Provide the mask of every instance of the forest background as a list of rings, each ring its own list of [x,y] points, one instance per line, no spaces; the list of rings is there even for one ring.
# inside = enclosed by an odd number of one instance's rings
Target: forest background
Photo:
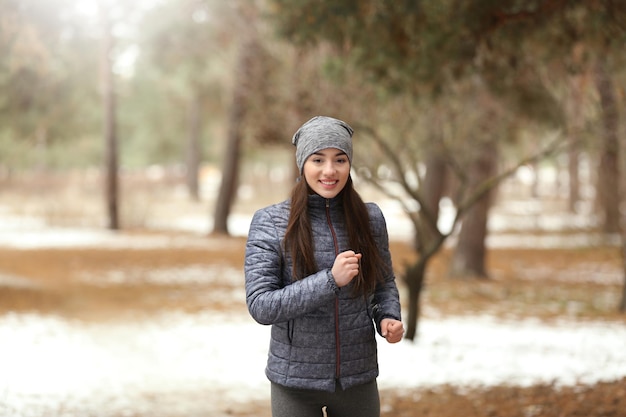
[[[189,199],[200,201],[203,176],[212,168],[218,171],[218,185],[211,194],[213,233],[228,234],[228,218],[241,192],[258,190],[249,178],[291,178],[296,175],[285,156],[293,130],[314,114],[332,114],[353,124],[365,146],[358,146],[354,174],[400,203],[412,224],[418,260],[408,267],[404,276],[410,292],[409,338],[413,337],[419,310],[419,297],[428,263],[450,235],[459,233],[450,273],[459,276],[488,276],[484,264],[489,209],[495,199],[498,183],[529,166],[538,182],[541,164],[554,166],[562,186],[561,194],[570,213],[583,210],[583,201],[591,201],[588,224],[607,235],[620,236],[624,189],[620,174],[624,169],[624,53],[626,5],[612,1],[464,2],[462,6],[450,1],[429,5],[420,2],[286,1],[68,1],[2,1],[0,87],[3,92],[0,107],[0,166],[4,183],[14,181],[28,174],[52,175],[71,171],[96,173],[103,191],[102,225],[114,230],[138,226],[141,210],[123,190],[132,175],[143,171],[166,178],[184,177]],[[442,229],[438,208],[446,202],[454,208],[454,220]],[[587,171],[591,189],[584,189],[580,179]],[[626,309],[626,295],[619,308]]]
[[[557,233],[566,239],[583,234],[588,244],[620,249],[624,284],[612,310],[626,311],[625,157],[626,3],[608,0],[467,1],[237,0],[1,0],[0,9],[0,202],[14,212],[44,215],[49,224],[127,231],[154,229],[153,214],[167,204],[169,217],[189,206],[204,211],[210,225],[207,236],[232,236],[232,216],[285,198],[296,175],[290,138],[299,125],[316,114],[327,114],[346,120],[356,129],[354,179],[373,196],[394,202],[410,226],[409,239],[414,255],[398,275],[407,291],[407,339],[415,339],[422,292],[432,259],[447,246],[452,249],[446,275],[479,283],[490,278],[487,266],[488,242],[493,207],[508,203],[521,212],[519,224],[530,216],[522,209],[532,203],[534,220],[543,213],[560,213],[561,222],[532,224],[532,234]],[[53,195],[55,203],[44,207],[11,197],[18,194]],[[85,197],[80,204],[64,200],[68,188]],[[505,226],[508,232],[518,232],[516,221]]]
[[[100,229],[128,237],[181,227],[173,224],[190,212],[204,217],[207,228],[187,227],[205,239],[211,255],[240,266],[241,221],[259,207],[284,199],[297,176],[290,137],[302,123],[317,114],[333,115],[356,128],[353,176],[365,198],[380,202],[393,228],[394,258],[403,298],[408,340],[416,339],[425,285],[443,312],[462,315],[478,306],[508,315],[552,316],[623,323],[626,306],[626,122],[626,2],[615,0],[443,0],[439,1],[321,0],[0,0],[0,213],[3,222],[10,218],[43,219],[46,227]],[[141,262],[133,251],[23,251],[3,248],[0,258],[0,307],[5,311],[63,311],[84,316],[91,309],[114,316],[131,304],[146,310],[169,308],[184,293],[183,311],[207,308],[197,289],[137,287],[118,289],[72,282],[80,267],[99,268],[120,263],[132,277],[133,263],[184,262],[208,262],[202,250],[168,251],[145,252]],[[622,382],[567,392],[568,403],[553,407],[555,388],[480,392],[480,399],[496,408],[476,407],[475,416],[495,410],[502,415],[586,415],[619,416],[626,398]],[[502,252],[490,258],[489,238],[495,230],[502,236],[554,238],[573,251]],[[621,285],[561,287],[562,274],[597,275],[586,270],[594,257],[621,268]],[[448,389],[418,395],[424,415],[446,415],[441,393],[464,414],[473,396]],[[44,282],[44,289],[16,288],[3,282],[8,272]],[[393,415],[415,415],[411,395],[396,394]],[[240,288],[223,281],[203,290],[219,293],[218,287]]]

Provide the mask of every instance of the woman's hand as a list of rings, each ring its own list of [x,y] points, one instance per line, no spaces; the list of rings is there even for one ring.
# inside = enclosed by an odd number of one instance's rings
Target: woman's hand
[[[358,275],[360,267],[360,261],[362,254],[358,254],[353,251],[349,250],[338,254],[334,262],[331,272],[337,286],[342,287],[348,285],[354,277]]]
[[[381,321],[381,335],[390,343],[396,343],[403,339],[402,338],[404,334],[404,328],[402,322],[394,319],[386,318]]]

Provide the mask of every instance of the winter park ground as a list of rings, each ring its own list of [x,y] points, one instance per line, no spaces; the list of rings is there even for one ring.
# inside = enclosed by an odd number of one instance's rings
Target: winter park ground
[[[188,231],[138,228],[115,233],[92,227],[45,226],[22,213],[16,219],[14,205],[0,207],[0,331],[0,417],[89,416],[98,417],[269,416],[268,383],[263,374],[269,328],[254,323],[246,311],[243,287],[244,236],[221,238]],[[451,253],[448,249],[436,256],[428,272],[417,341],[389,345],[379,338],[382,416],[626,417],[626,317],[616,313],[622,282],[619,247],[596,243],[587,245],[494,245],[488,252],[489,280],[453,279],[445,277]],[[394,264],[399,276],[405,263],[414,257],[406,239],[391,240]],[[388,215],[392,236],[403,227],[394,225],[394,215]],[[403,305],[407,305],[405,285],[399,281]],[[578,235],[560,237],[571,244]]]
[[[240,237],[223,240],[170,235],[154,237],[170,247],[141,246],[147,236],[135,234],[120,247],[3,248],[0,252],[0,337],[1,343],[0,416],[269,416],[262,367],[267,332],[246,318],[241,269],[244,241]],[[551,365],[540,358],[544,353],[551,362],[595,344],[585,338],[598,334],[623,351],[626,346],[626,320],[613,312],[619,291],[617,251],[612,247],[580,250],[493,250],[488,259],[495,278],[484,283],[453,281],[443,278],[447,252],[436,259],[424,296],[424,314],[420,340],[397,347],[381,345],[381,394],[384,416],[626,416],[626,353],[611,358],[611,348],[583,354],[599,355],[587,370],[578,357]],[[474,321],[496,327],[483,335],[501,332],[503,338],[512,337],[510,327],[498,327],[499,321],[517,326],[528,338],[551,338],[550,329],[568,328],[561,341],[521,340],[501,357],[508,344],[489,339],[472,343],[472,337],[482,338],[481,334],[456,339],[455,332],[465,333]],[[534,344],[541,346],[534,354],[540,363],[524,362],[523,366],[557,366],[542,380],[542,369],[515,376],[516,353],[522,363]],[[402,380],[404,360],[419,362],[433,360],[424,371],[433,381],[415,377],[415,382]],[[398,264],[411,256],[405,244],[393,244],[393,252]],[[513,366],[513,370],[490,370],[491,366]],[[463,355],[479,355],[477,359],[463,360]],[[445,330],[429,336],[440,324]],[[588,326],[595,332],[575,332]],[[465,381],[462,374],[474,375]]]

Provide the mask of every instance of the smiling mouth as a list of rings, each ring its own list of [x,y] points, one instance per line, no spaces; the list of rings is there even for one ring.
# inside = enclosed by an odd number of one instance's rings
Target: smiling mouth
[[[321,185],[330,186],[337,184],[339,182],[336,180],[330,181],[320,180]]]

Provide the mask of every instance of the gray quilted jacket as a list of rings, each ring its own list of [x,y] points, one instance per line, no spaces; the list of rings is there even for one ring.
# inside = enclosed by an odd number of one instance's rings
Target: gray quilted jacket
[[[378,206],[372,203],[367,203],[372,229],[382,258],[389,266],[389,273],[374,293],[367,298],[352,296],[350,286],[337,288],[330,271],[337,253],[348,249],[348,239],[340,199],[327,200],[317,195],[310,195],[309,202],[311,221],[316,250],[315,255],[319,272],[292,283],[290,259],[281,249],[289,215],[289,200],[257,211],[253,217],[247,241],[245,263],[245,281],[247,305],[251,315],[258,323],[272,325],[266,376],[270,381],[287,387],[334,391],[338,382],[343,389],[371,381],[378,376],[377,352],[374,323],[380,333],[380,321],[385,317],[401,320],[399,298],[391,263],[385,219]]]

